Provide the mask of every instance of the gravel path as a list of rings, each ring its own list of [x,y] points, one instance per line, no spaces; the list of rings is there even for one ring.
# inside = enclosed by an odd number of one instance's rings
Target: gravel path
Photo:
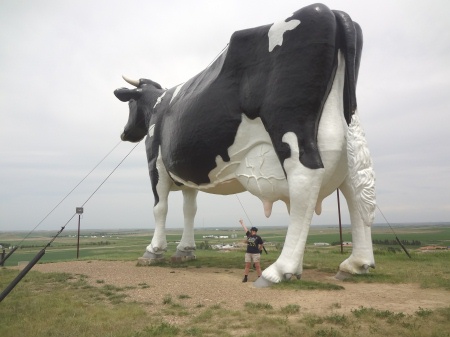
[[[71,262],[40,264],[34,266],[33,270],[44,272],[64,272],[76,275],[82,274],[88,276],[88,284],[99,287],[108,284],[120,287],[133,287],[126,291],[127,299],[143,303],[151,303],[153,310],[157,310],[157,304],[161,304],[169,294],[175,302],[182,298],[183,304],[189,307],[200,305],[208,306],[219,303],[222,308],[241,310],[246,302],[270,303],[274,308],[280,308],[290,304],[295,304],[301,307],[302,312],[321,314],[329,313],[331,309],[335,313],[347,313],[362,306],[382,310],[412,314],[420,308],[429,309],[448,306],[450,302],[450,292],[444,290],[422,289],[415,285],[407,284],[356,284],[335,280],[332,275],[311,270],[305,270],[302,279],[334,283],[343,286],[345,290],[335,291],[279,290],[268,288],[254,288],[252,282],[242,283],[243,270],[237,269],[203,268],[169,268],[152,266],[138,267],[134,261],[77,261]],[[251,272],[249,280],[253,282],[257,275]]]

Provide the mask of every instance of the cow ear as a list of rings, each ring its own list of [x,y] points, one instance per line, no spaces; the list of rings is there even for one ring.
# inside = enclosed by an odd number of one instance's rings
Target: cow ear
[[[120,101],[125,102],[129,101],[129,100],[133,99],[137,100],[140,96],[141,94],[141,90],[135,89],[121,88],[114,90],[114,94]]]

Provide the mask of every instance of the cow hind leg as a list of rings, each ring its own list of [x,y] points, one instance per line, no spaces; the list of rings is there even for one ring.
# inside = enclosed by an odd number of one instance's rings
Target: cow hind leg
[[[297,138],[294,133],[290,132],[283,136],[283,141],[289,145],[291,150],[291,157],[286,159],[284,163],[284,168],[286,172],[289,187],[290,203],[290,222],[286,236],[286,240],[279,258],[263,272],[262,276],[255,282],[255,286],[260,287],[264,287],[269,286],[273,283],[278,283],[285,279],[289,279],[294,275],[300,278],[302,271],[303,257],[311,220],[313,215],[324,174],[324,169],[309,169],[299,162],[299,150]]]
[[[347,142],[347,150],[349,174],[340,188],[346,198],[349,209],[352,228],[352,235],[353,247],[351,256],[340,265],[338,277],[345,273],[356,274],[363,274],[368,272],[369,267],[375,267],[372,244],[371,231],[371,226],[373,221],[376,206],[374,185],[375,177],[372,167],[372,163],[362,127],[359,122],[358,112],[353,115],[348,131]]]
[[[348,177],[340,188],[346,199],[350,215],[352,230],[352,252],[350,256],[340,264],[336,278],[342,279],[354,274],[364,274],[368,273],[369,268],[375,268],[375,264],[372,245],[371,226],[364,223],[363,219],[358,210],[358,202],[353,189],[350,185]]]
[[[196,248],[194,234],[194,221],[197,209],[196,196],[197,198],[198,191],[194,189],[187,188],[182,190],[183,196],[184,228],[181,240],[177,247],[176,252],[174,256],[175,258],[184,257],[192,259],[195,258],[194,252]]]

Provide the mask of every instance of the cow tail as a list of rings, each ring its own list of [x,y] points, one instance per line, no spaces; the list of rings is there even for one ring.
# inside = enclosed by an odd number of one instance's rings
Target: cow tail
[[[369,150],[367,144],[364,131],[360,123],[358,111],[355,111],[348,129],[347,140],[347,149],[349,176],[356,200],[357,208],[365,224],[369,227],[373,222],[376,208],[375,189],[375,175]]]
[[[345,12],[334,10],[334,12],[337,24],[337,42],[338,48],[342,50],[345,60],[345,67],[346,71],[345,75],[344,96],[344,113],[347,123],[350,124],[351,119],[357,108],[356,93],[356,86],[361,56],[363,40],[360,26],[355,22],[353,22],[349,15]]]
[[[349,15],[344,12],[334,10],[337,26],[337,47],[343,52],[345,60],[344,105],[344,113],[347,124],[349,124],[347,138],[347,148],[349,175],[350,180],[356,199],[357,208],[365,224],[369,226],[373,223],[376,206],[375,193],[375,175],[373,170],[372,163],[366,140],[364,131],[360,123],[359,116],[357,111],[356,88],[363,42],[362,31],[359,25],[351,19]]]

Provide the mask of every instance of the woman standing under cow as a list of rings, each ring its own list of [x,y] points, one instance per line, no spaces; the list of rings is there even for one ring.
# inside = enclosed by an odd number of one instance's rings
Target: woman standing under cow
[[[242,282],[248,282],[248,276],[251,264],[253,262],[257,272],[259,278],[262,273],[260,263],[261,252],[263,248],[263,241],[261,237],[257,235],[258,228],[252,227],[249,232],[242,219],[239,221],[246,233],[247,239],[245,242],[247,243],[247,248],[245,256],[245,268],[244,277]]]

